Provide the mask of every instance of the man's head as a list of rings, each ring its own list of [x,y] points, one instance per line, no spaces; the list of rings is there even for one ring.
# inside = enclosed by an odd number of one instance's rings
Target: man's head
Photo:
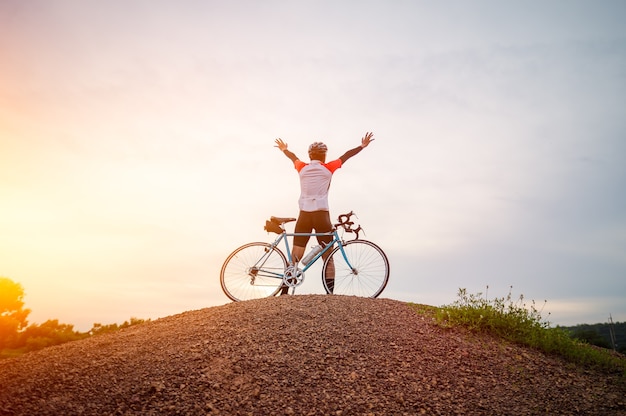
[[[325,162],[326,155],[327,151],[327,147],[324,143],[320,142],[315,142],[310,145],[308,150],[309,156],[311,160],[318,160],[322,162]]]

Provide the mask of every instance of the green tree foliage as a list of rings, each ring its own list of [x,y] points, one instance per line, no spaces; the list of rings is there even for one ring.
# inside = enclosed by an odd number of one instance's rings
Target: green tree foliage
[[[585,324],[581,324],[564,328],[568,330],[572,337],[592,345],[613,349],[613,338],[615,342],[615,349],[619,352],[626,353],[626,322],[616,322],[612,324],[607,323]]]
[[[94,335],[98,335],[110,332],[114,332],[128,327],[146,322],[146,320],[132,317],[131,316],[130,321],[125,321],[123,324],[119,325],[115,323],[113,324],[103,325],[99,323],[94,323],[92,328],[87,334],[92,336]]]
[[[18,334],[27,324],[27,319],[30,309],[24,309],[24,304],[23,299],[24,295],[24,291],[21,285],[5,277],[0,277],[0,350],[12,346],[18,340]]]
[[[116,324],[104,325],[96,323],[90,331],[83,333],[74,330],[73,325],[59,323],[57,319],[52,319],[40,324],[34,324],[28,325],[27,319],[30,309],[24,309],[24,291],[21,285],[8,278],[0,276],[0,359],[19,355],[25,352],[34,351],[47,347],[81,339],[91,336],[119,330],[146,322],[146,320],[136,318],[132,318],[120,325]]]
[[[581,329],[576,331],[571,334],[572,337],[589,344],[598,346],[607,349],[611,348],[611,344],[596,331],[591,329]]]
[[[33,351],[54,345],[58,345],[66,342],[78,340],[89,336],[73,330],[73,325],[59,323],[55,318],[54,320],[49,320],[41,324],[34,324],[27,327],[20,335],[19,347],[23,347],[25,351]]]

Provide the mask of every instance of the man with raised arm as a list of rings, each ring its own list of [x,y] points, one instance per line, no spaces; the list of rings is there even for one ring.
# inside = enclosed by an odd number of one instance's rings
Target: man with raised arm
[[[332,231],[332,225],[329,212],[328,194],[333,173],[338,169],[350,158],[356,155],[373,141],[373,133],[367,132],[361,140],[361,145],[345,152],[340,158],[326,163],[327,146],[321,142],[315,142],[310,145],[308,151],[310,162],[306,163],[300,160],[295,154],[288,150],[288,145],[280,138],[275,140],[276,145],[287,157],[293,161],[295,169],[299,172],[301,191],[299,201],[299,215],[295,227],[295,233],[310,233],[314,230],[318,233],[326,233]],[[309,236],[294,236],[292,257],[295,265],[302,259]],[[334,265],[329,263],[329,267],[327,275],[327,284],[331,292],[334,285]],[[319,243],[325,245],[332,241],[332,235],[316,237]],[[325,259],[330,254],[330,250],[323,255]],[[287,288],[283,288],[285,294]]]

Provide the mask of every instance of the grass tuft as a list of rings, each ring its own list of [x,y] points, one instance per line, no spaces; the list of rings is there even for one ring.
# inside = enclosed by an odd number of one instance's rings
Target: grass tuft
[[[533,300],[527,305],[522,294],[514,300],[512,293],[512,287],[506,297],[488,299],[487,295],[481,293],[470,294],[462,287],[458,292],[458,299],[451,304],[436,308],[434,315],[436,322],[443,327],[462,326],[476,332],[486,332],[503,338],[509,341],[530,347],[551,354],[558,355],[575,364],[599,369],[612,372],[619,372],[626,377],[626,359],[609,350],[598,348],[581,342],[571,337],[567,331],[561,328],[551,328],[549,322],[542,317],[542,312],[547,300],[539,310]]]

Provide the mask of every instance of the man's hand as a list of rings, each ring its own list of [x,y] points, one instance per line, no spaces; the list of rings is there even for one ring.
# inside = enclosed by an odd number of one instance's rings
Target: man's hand
[[[373,133],[371,132],[367,132],[365,136],[362,139],[361,147],[364,148],[368,146],[374,139],[373,138]]]
[[[276,145],[274,146],[280,149],[279,150],[283,151],[287,150],[288,146],[283,140],[279,138],[275,140]]]

